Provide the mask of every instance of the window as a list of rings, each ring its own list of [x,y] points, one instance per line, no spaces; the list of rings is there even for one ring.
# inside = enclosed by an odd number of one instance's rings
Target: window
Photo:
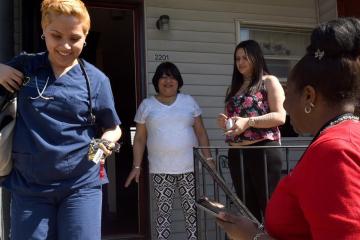
[[[256,40],[260,45],[262,49],[268,66],[271,73],[279,78],[282,83],[285,83],[287,78],[288,72],[305,53],[305,50],[310,41],[310,28],[280,27],[275,26],[243,24],[239,24],[239,33],[238,40],[242,41],[250,39]]]

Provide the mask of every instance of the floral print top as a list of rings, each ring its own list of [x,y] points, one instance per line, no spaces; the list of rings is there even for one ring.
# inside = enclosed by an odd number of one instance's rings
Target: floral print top
[[[236,95],[231,98],[226,104],[226,110],[229,117],[237,116],[242,117],[253,117],[260,116],[266,114],[270,112],[270,110],[267,98],[267,92],[264,87],[259,91],[253,95],[247,93],[243,95]],[[226,136],[226,142],[231,142],[238,143],[244,141],[253,141],[263,139],[273,140],[276,141],[280,141],[280,132],[278,127],[268,128],[252,128],[250,127],[241,134],[236,136]]]

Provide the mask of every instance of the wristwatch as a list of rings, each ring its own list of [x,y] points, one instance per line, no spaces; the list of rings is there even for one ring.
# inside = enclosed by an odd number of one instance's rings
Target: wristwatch
[[[248,121],[248,124],[250,127],[254,127],[255,125],[255,119],[251,117],[250,117]]]

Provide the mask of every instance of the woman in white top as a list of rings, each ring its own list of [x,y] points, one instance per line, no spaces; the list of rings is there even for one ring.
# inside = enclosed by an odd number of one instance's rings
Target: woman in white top
[[[134,178],[137,183],[140,175],[140,168],[143,157],[144,150],[146,145],[148,149],[149,171],[152,176],[156,203],[158,207],[158,212],[156,222],[156,228],[159,239],[170,239],[170,229],[172,206],[174,197],[175,189],[178,189],[185,218],[188,239],[197,239],[196,226],[196,219],[193,155],[192,148],[197,145],[204,146],[208,146],[209,144],[207,133],[203,125],[200,108],[194,99],[189,95],[183,94],[179,91],[183,84],[181,75],[177,67],[172,62],[163,62],[157,68],[152,80],[157,95],[149,97],[142,102],[137,111],[135,118],[137,124],[137,128],[134,140],[133,155],[133,168],[129,175],[125,184],[126,188]],[[210,151],[205,149],[203,153],[213,167],[214,165]]]

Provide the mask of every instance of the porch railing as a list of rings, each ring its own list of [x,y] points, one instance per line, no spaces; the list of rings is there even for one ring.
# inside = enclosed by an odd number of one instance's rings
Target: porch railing
[[[195,189],[195,195],[196,201],[203,197],[207,197],[212,200],[222,203],[229,210],[247,217],[260,227],[261,223],[254,217],[252,213],[247,210],[242,201],[237,196],[234,189],[228,167],[228,160],[227,153],[230,148],[235,148],[240,149],[240,167],[239,171],[244,172],[243,165],[243,149],[259,149],[280,148],[282,152],[284,161],[282,165],[282,175],[285,175],[289,173],[301,156],[307,145],[300,145],[298,146],[247,146],[225,147],[197,147],[193,149],[194,157]],[[197,212],[197,222],[199,239],[204,240],[222,240],[227,239],[225,235],[218,227],[215,222],[215,218],[200,209]],[[201,150],[206,148],[210,149],[214,158],[216,161],[216,171],[209,166],[206,161],[201,152]],[[266,151],[264,151],[264,156],[265,172],[264,170],[265,185],[268,186],[267,179],[267,160]],[[269,192],[268,187],[265,188],[267,198],[269,198]],[[242,199],[246,199],[245,190],[242,193]],[[244,181],[242,181],[242,189],[244,189]]]

